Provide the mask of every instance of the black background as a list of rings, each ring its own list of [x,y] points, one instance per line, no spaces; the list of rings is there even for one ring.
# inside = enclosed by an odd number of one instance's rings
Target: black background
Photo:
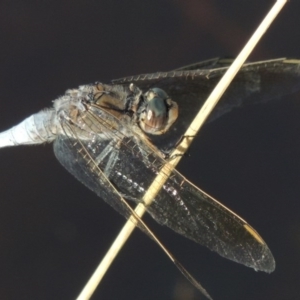
[[[98,80],[104,82],[127,75],[167,70],[217,56],[236,56],[274,1],[207,0],[173,1],[169,0],[37,1],[15,1],[0,2],[0,129],[7,129],[31,114],[51,105],[51,101],[64,93],[66,89]],[[295,95],[267,104],[239,109],[204,127],[192,147],[190,156],[180,164],[179,169],[186,177],[246,219],[264,237],[275,257],[278,268],[270,275],[258,272],[224,259],[204,248],[177,235],[147,218],[148,223],[185,266],[198,278],[215,299],[299,299],[300,235],[300,147],[299,136],[300,96]],[[78,294],[122,226],[125,220],[66,172],[55,159],[51,145],[0,149],[0,299],[74,299]],[[91,299],[203,299],[201,295],[187,282],[157,246],[140,232],[136,231],[119,255],[94,295]],[[300,2],[290,1],[250,57],[252,61],[286,56],[300,57],[299,21]]]

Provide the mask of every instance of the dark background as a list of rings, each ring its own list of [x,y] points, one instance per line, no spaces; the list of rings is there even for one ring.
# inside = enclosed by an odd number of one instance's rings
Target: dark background
[[[7,1],[1,0],[0,5],[0,129],[7,129],[31,114],[51,105],[51,101],[64,93],[66,89],[96,81],[108,82],[112,79],[128,75],[166,70],[217,56],[236,56],[274,1],[207,0],[173,1],[169,0],[93,1]],[[300,141],[299,137],[300,95],[262,105],[238,109],[203,128],[191,150],[191,156],[180,164],[179,169],[186,177],[239,214],[255,227],[267,242],[275,257],[277,265],[275,272],[270,275],[255,271],[227,260],[155,223],[147,217],[148,223],[185,266],[198,278],[215,299],[299,299],[300,257]],[[66,172],[55,159],[51,145],[0,149],[0,299],[74,299],[78,294],[124,223],[124,219]],[[203,299],[201,295],[187,282],[157,246],[140,232],[136,230],[91,299]],[[250,57],[253,61],[285,56],[300,57],[299,20],[300,2],[291,0]]]

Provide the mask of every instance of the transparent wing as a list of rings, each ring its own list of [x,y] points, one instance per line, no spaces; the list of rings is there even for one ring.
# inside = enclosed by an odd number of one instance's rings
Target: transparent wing
[[[232,61],[231,59],[212,59],[206,61],[187,66],[170,72],[161,72],[128,77],[113,81],[113,83],[120,84],[127,84],[132,82],[145,91],[154,86],[164,89],[171,98],[178,103],[179,109],[179,116],[177,121],[172,126],[168,132],[162,136],[153,137],[153,141],[160,149],[171,149],[185,132],[191,122],[209,95],[212,90],[228,68]],[[283,96],[294,92],[300,90],[300,61],[297,60],[281,58],[272,60],[249,63],[243,66],[209,117],[208,122],[212,121],[235,108],[244,105],[259,103],[264,103],[272,99],[277,99]]]
[[[99,108],[98,114],[91,118],[89,117],[95,115],[91,112],[83,112],[77,116],[77,121],[81,125],[77,127],[75,122],[70,123],[66,120],[61,121],[61,125],[65,133],[64,135],[59,135],[53,143],[54,153],[61,164],[73,175],[81,182],[109,204],[118,212],[127,218],[132,214],[122,200],[122,195],[116,189],[105,174],[106,165],[109,164],[111,154],[114,150],[119,151],[113,141],[119,142],[121,134],[114,134],[118,129],[111,126],[118,124],[114,122],[108,123],[114,118],[100,109]],[[82,131],[83,126],[87,138],[82,140],[78,138],[79,131]],[[101,155],[104,156],[100,165],[97,161]]]
[[[121,197],[136,203],[141,202],[145,193],[165,163],[154,149],[134,135],[130,135],[130,129],[115,120],[113,129],[108,122],[110,115],[106,116],[103,111],[95,109],[85,112],[80,116],[81,122],[88,120],[84,129],[90,133],[90,139],[77,141],[75,131],[66,129],[67,137],[60,136],[54,143],[54,151],[59,161],[77,178],[128,219],[130,213],[120,200]],[[269,272],[273,271],[276,266],[272,255],[266,244],[253,228],[235,214],[185,179],[181,174],[174,170],[154,200],[148,211],[156,221],[201,244],[227,258],[258,270]],[[64,127],[69,128],[70,124],[64,123]],[[107,155],[101,155],[104,151]]]

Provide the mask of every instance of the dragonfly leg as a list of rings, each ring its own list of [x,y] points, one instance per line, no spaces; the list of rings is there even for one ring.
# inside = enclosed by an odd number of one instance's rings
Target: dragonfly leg
[[[182,143],[184,139],[194,138],[197,136],[195,135],[182,135],[179,140],[178,140],[174,146],[174,148],[176,148]]]
[[[119,151],[119,150],[113,147],[109,157],[109,159],[104,170],[105,175],[108,177],[109,177],[118,159]]]
[[[176,158],[177,157],[185,156],[186,157],[190,157],[190,155],[189,150],[185,152],[182,154],[170,155],[171,152],[176,148],[180,147],[180,145],[184,139],[193,138],[196,136],[188,135],[182,135],[178,141],[174,144],[174,146],[170,148],[170,150],[163,152],[165,156],[164,158],[169,161]]]
[[[108,160],[105,166],[103,171],[106,176],[109,177],[109,174],[110,176],[112,170],[118,159],[119,149],[118,143],[117,143],[113,140],[108,143],[108,144],[101,153],[95,160],[96,164],[98,165],[102,163],[107,156],[108,156]]]

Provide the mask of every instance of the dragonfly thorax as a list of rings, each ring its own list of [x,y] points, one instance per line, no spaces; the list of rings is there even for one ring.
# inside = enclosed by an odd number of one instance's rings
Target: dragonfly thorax
[[[107,85],[98,83],[94,86],[93,97],[95,102],[101,109],[106,111],[113,115],[119,119],[124,121],[125,116],[130,116],[133,123],[137,124],[144,133],[155,135],[160,135],[166,132],[176,120],[178,116],[178,106],[176,102],[172,101],[165,91],[159,88],[153,88],[144,93],[139,88],[132,83],[128,86],[120,85]]]

